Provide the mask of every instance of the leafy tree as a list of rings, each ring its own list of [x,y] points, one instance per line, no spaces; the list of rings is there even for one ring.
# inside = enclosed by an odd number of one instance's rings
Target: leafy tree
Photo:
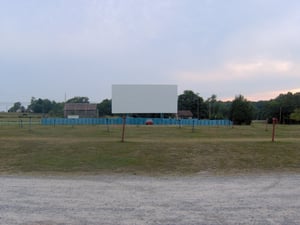
[[[76,96],[78,97],[74,97],[68,100],[67,99],[67,103],[89,103],[89,98],[87,97],[80,97]]]
[[[241,125],[243,124],[250,125],[252,120],[253,112],[253,107],[251,103],[241,95],[237,96],[236,96],[232,103],[230,111],[230,118],[233,122],[234,124]]]
[[[229,119],[230,110],[231,106],[231,101],[221,102],[223,101],[218,101],[218,105],[217,110],[216,119],[225,119],[225,118]]]
[[[54,101],[52,101],[51,111],[50,109],[49,113],[51,117],[52,116],[63,117],[64,115],[64,103],[57,103]]]
[[[290,119],[294,120],[298,122],[300,121],[300,108],[297,108],[297,110],[296,108],[292,114],[291,112]]]
[[[280,94],[276,99],[279,105],[279,117],[280,123],[289,123],[289,120],[288,122],[291,113],[294,111],[295,107],[295,103],[293,94],[290,92],[286,94]]]
[[[31,103],[28,107],[28,110],[34,113],[37,113],[48,114],[52,116],[62,116],[63,114],[63,110],[64,104],[62,103],[56,103],[55,101],[51,101],[47,99],[43,99],[39,98],[37,99],[33,97],[32,96]]]
[[[194,117],[199,118],[204,118],[206,115],[206,109],[202,106],[204,106],[204,102],[202,97],[200,97],[192,91],[190,90],[185,90],[183,94],[179,95],[178,100],[178,110],[189,110],[193,113]]]
[[[297,93],[293,94],[289,92],[286,94],[281,94],[277,97],[274,99],[269,100],[271,101],[263,101],[255,103],[256,113],[255,111],[257,117],[261,119],[266,119],[268,118],[271,123],[271,118],[276,117],[274,118],[278,118],[280,123],[288,123],[292,122],[290,118],[291,112],[292,114],[295,109],[300,107],[300,93]]]
[[[212,96],[205,101],[205,108],[207,108],[207,117],[210,119],[224,119],[228,113],[224,111],[225,109],[225,104],[221,104],[223,103],[221,101],[217,101],[217,97],[214,93]]]
[[[272,116],[270,112],[269,107],[270,101],[259,101],[257,102],[252,102],[252,103],[254,110],[253,119],[260,120],[265,120],[269,118],[272,118]]]
[[[44,100],[40,98],[37,99],[33,97],[32,96],[31,103],[28,107],[29,111],[31,111],[35,113],[41,113],[45,114],[49,112],[51,109],[51,101],[47,99],[44,99]]]
[[[270,122],[273,117],[278,118],[280,118],[280,106],[279,102],[273,99],[269,101],[268,101],[265,106],[266,116],[266,118],[270,120]]]
[[[215,110],[216,97],[217,97],[214,93],[210,98],[209,97],[207,101],[208,103],[208,109],[209,119],[214,118]]]
[[[24,106],[22,106],[21,102],[15,102],[13,106],[7,111],[10,112],[25,112],[26,110]]]
[[[99,117],[100,116],[112,115],[112,110],[111,108],[112,104],[112,100],[106,99],[101,102],[102,103],[97,104],[97,108],[99,113]]]

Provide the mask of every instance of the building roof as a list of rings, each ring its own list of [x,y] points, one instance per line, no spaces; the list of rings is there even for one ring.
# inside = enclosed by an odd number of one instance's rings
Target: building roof
[[[95,110],[97,109],[97,104],[83,103],[66,103],[64,107],[64,110],[80,110],[84,111]]]
[[[178,112],[178,116],[181,117],[192,117],[193,115],[191,111],[189,110],[179,110]]]

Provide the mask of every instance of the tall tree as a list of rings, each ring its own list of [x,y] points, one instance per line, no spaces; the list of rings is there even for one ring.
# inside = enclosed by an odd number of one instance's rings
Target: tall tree
[[[51,101],[47,99],[43,99],[39,98],[37,99],[33,97],[32,96],[31,103],[28,107],[28,111],[35,113],[50,114],[48,115],[55,116],[63,116],[63,109],[64,103],[56,103],[55,101]]]
[[[78,97],[74,97],[68,100],[67,99],[67,103],[89,103],[89,98],[88,97],[84,97],[76,96]]]
[[[295,95],[290,92],[286,93],[288,94],[281,94],[275,99],[278,103],[279,108],[278,113],[279,111],[279,117],[276,117],[279,119],[280,123],[289,123],[290,115],[299,105],[300,104],[300,100],[298,97],[298,96],[300,97],[300,95],[295,94]]]
[[[189,90],[185,90],[183,94],[179,95],[178,100],[178,110],[190,110],[195,118],[204,118],[206,114],[206,111],[204,107],[203,106],[203,98],[198,96],[198,94],[195,94],[193,91]]]
[[[297,108],[297,110],[296,108],[292,114],[291,112],[290,119],[294,120],[298,122],[300,121],[300,108]]]
[[[99,112],[99,116],[101,116],[112,115],[112,111],[111,107],[112,101],[108,99],[106,99],[101,102],[102,103],[97,104],[98,112]]]
[[[10,112],[25,112],[26,110],[24,106],[22,106],[21,102],[15,102],[13,106],[7,111]]]
[[[229,119],[230,110],[231,106],[231,101],[221,102],[223,101],[218,101],[218,105],[217,114],[217,119]]]
[[[256,102],[252,102],[252,103],[254,110],[253,119],[258,120],[265,120],[269,118],[272,118],[272,116],[271,116],[268,108],[269,104],[270,101],[260,101]]]
[[[250,125],[252,120],[253,112],[253,107],[251,103],[241,95],[237,96],[236,96],[232,103],[230,111],[230,118],[233,122],[234,124],[241,125],[243,124]]]
[[[292,122],[290,117],[291,113],[293,113],[296,108],[300,108],[300,93],[297,93],[293,94],[289,92],[286,94],[281,94],[277,97],[268,101],[262,101],[255,103],[254,103],[256,110],[256,117],[262,119],[269,119],[270,122],[272,117],[274,117],[278,119],[280,123],[288,123]]]
[[[64,103],[57,103],[54,101],[50,102],[52,103],[51,110],[49,112],[50,116],[63,117],[64,115]]]
[[[35,113],[40,113],[47,114],[51,109],[52,105],[51,101],[47,99],[43,99],[39,98],[37,100],[34,96],[33,98],[32,96],[31,103],[28,107],[29,111],[31,111]]]
[[[221,102],[219,101],[217,101],[217,97],[214,93],[210,98],[207,99],[205,103],[207,110],[207,114],[209,119],[220,119],[224,118],[224,114],[220,111],[224,109],[221,108]]]

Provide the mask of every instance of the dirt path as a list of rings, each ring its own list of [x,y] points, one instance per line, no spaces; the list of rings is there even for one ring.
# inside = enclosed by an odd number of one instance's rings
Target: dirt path
[[[66,177],[42,177],[0,176],[0,224],[11,225],[15,224],[30,225],[62,225],[66,224],[79,225],[84,224],[88,225],[99,224],[183,224],[249,224],[264,225],[283,224],[287,225],[300,224],[300,174],[293,174],[282,173],[274,174],[217,177],[201,175],[189,177],[171,177],[157,178],[134,176],[102,175],[98,176]]]

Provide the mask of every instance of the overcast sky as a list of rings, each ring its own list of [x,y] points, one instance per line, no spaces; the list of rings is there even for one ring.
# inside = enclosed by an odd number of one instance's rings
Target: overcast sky
[[[30,101],[31,97],[42,98],[59,101],[77,96],[88,96],[92,102],[100,102],[106,98],[111,98],[111,84],[178,84],[178,94],[190,89],[205,99],[215,93],[220,100],[231,100],[240,93],[249,100],[268,100],[276,97],[281,93],[300,91],[300,0],[294,0],[118,0],[0,0],[0,102]]]

